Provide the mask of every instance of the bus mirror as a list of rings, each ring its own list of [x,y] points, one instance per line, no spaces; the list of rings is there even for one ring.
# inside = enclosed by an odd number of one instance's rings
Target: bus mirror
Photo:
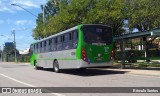
[[[29,49],[29,53],[31,53],[31,49]]]

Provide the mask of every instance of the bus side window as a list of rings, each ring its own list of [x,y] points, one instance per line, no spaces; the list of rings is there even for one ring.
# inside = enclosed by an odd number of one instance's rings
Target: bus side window
[[[56,49],[57,45],[55,44],[57,43],[56,39],[57,40],[56,38],[52,38],[51,49],[51,51],[56,51],[57,47]]]
[[[35,44],[31,47],[33,48],[32,52],[35,53]]]
[[[44,51],[44,41],[42,41],[41,52],[42,54]]]
[[[52,41],[51,39],[49,40],[48,41],[48,51],[50,52],[51,51],[51,47]]]
[[[63,50],[73,49],[72,48],[72,32],[69,32],[63,35],[63,37],[64,41],[63,39]]]
[[[72,32],[70,32],[69,35],[69,41],[73,40],[72,39]]]
[[[57,50],[62,50],[62,36],[58,36],[57,39]]]
[[[68,43],[69,49],[72,49],[73,48],[72,43],[72,32],[69,32],[68,35],[69,35],[68,38]]]
[[[31,50],[34,54],[35,52],[35,44],[31,45]]]
[[[38,53],[38,43],[36,44],[34,44],[34,53]]]
[[[50,45],[49,44],[49,40],[46,40],[45,52],[49,52],[49,49]]]
[[[40,48],[40,53],[44,52],[43,51],[42,46],[43,48],[43,45],[41,41],[40,43],[40,47],[39,50]]]
[[[37,43],[37,48],[38,46],[37,53],[40,53],[40,46],[41,48],[40,43]]]
[[[69,48],[68,43],[69,38],[69,34],[67,33],[68,34],[64,34],[63,37],[63,50],[67,50]]]
[[[47,52],[47,41],[44,41],[43,52]]]
[[[73,44],[73,48],[76,48],[77,47],[78,37],[78,30],[74,30],[72,33],[73,42],[72,46]]]
[[[29,52],[30,55],[34,53],[34,47],[33,43],[30,47]]]
[[[33,45],[30,45],[30,48],[29,53],[32,53],[34,49]]]

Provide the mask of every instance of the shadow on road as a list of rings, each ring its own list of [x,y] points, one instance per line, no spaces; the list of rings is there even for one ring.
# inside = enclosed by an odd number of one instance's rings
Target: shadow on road
[[[104,69],[106,70],[100,69],[93,69],[79,70],[74,69],[70,70],[64,70],[60,73],[57,74],[68,74],[82,76],[91,76],[104,75],[109,75],[120,74],[124,74],[128,72],[126,71],[120,71],[114,70],[110,70]],[[43,70],[53,72],[51,69],[45,69]]]

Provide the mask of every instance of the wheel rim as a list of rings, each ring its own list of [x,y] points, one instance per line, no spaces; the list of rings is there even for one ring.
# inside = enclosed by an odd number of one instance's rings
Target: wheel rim
[[[35,66],[34,66],[36,70],[37,68],[37,62],[35,60]]]
[[[58,62],[56,61],[55,60],[54,67],[55,72],[58,72],[59,70]]]

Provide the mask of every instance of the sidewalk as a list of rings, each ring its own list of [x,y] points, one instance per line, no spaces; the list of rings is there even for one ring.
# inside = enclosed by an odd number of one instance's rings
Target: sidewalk
[[[124,74],[132,74],[139,75],[152,76],[160,77],[160,68],[153,69],[155,68],[151,69],[153,68],[150,68],[146,69],[148,68],[144,69],[120,69],[115,68],[111,69],[106,69],[108,70],[121,71],[125,71],[126,73]]]

